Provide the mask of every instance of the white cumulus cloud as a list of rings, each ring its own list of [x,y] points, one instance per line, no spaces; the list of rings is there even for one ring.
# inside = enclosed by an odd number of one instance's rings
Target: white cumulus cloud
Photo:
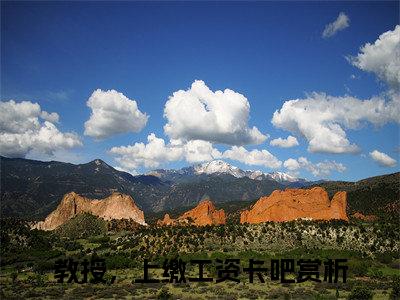
[[[161,138],[156,137],[154,133],[151,133],[147,138],[147,144],[143,143],[135,143],[134,145],[114,147],[110,148],[110,153],[117,156],[116,160],[119,162],[121,167],[130,170],[143,166],[147,168],[155,168],[159,166],[163,163],[180,160],[183,153],[182,147],[168,144]]]
[[[184,153],[186,161],[193,163],[200,162],[209,161],[220,158],[222,154],[216,149],[212,147],[214,146],[209,142],[200,140],[191,140],[184,145]]]
[[[56,113],[55,112],[49,113],[45,111],[42,111],[41,114],[41,118],[52,123],[58,123],[59,121],[59,115]]]
[[[263,166],[274,169],[278,168],[283,164],[276,157],[266,150],[258,150],[256,149],[249,151],[243,147],[233,146],[231,149],[227,150],[223,153],[223,158],[225,158],[238,161],[248,165],[254,165]]]
[[[17,102],[12,100],[4,102],[0,102],[0,154],[9,157],[24,157],[30,153],[34,152],[39,155],[51,156],[57,151],[73,148],[83,144],[77,134],[69,132],[64,133],[59,130],[54,123],[59,122],[59,115],[56,113],[49,113],[42,110],[39,104],[28,101]]]
[[[397,164],[396,160],[384,153],[377,150],[375,150],[369,153],[370,157],[380,165],[386,167],[393,167]]]
[[[92,111],[89,120],[85,122],[85,135],[98,139],[103,139],[117,134],[131,132],[140,132],[145,126],[149,117],[140,111],[135,100],[132,100],[128,98],[123,94],[114,90],[104,91],[100,89],[96,89],[87,101],[87,106],[90,107]]]
[[[288,148],[296,146],[300,145],[299,144],[296,138],[290,135],[285,139],[279,138],[271,140],[270,143],[271,146],[276,146],[284,148]]]
[[[179,139],[187,141],[194,140],[200,140],[231,145],[260,144],[266,140],[267,136],[263,134],[255,127],[250,128],[248,124],[249,119],[250,105],[246,97],[241,94],[229,89],[222,91],[219,90],[214,92],[209,89],[203,81],[197,80],[192,83],[191,88],[185,91],[181,90],[175,92],[169,98],[165,105],[164,112],[164,116],[167,120],[167,124],[163,127],[165,132],[171,139]]]
[[[359,151],[359,147],[348,140],[345,129],[359,129],[363,123],[369,122],[375,125],[382,125],[389,122],[395,122],[400,123],[400,97],[395,94],[391,95],[391,101],[386,101],[382,98],[377,97],[367,100],[361,100],[350,96],[338,97],[330,96],[323,93],[313,93],[304,99],[289,100],[284,103],[280,110],[275,111],[271,122],[275,127],[284,129],[296,134],[301,135],[306,138],[309,144],[308,149],[311,152],[340,153],[354,153]]]
[[[295,172],[301,169],[305,169],[306,170],[316,177],[325,177],[329,176],[332,171],[343,172],[347,169],[342,163],[338,163],[334,161],[327,161],[327,160],[323,162],[315,163],[310,162],[306,157],[300,157],[297,159],[290,158],[284,162],[284,167],[290,171]]]
[[[360,53],[354,57],[349,57],[349,61],[355,66],[362,70],[375,73],[377,77],[386,82],[393,88],[398,89],[400,88],[400,25],[397,25],[393,31],[388,31],[380,35],[378,39],[373,44],[367,43],[360,48]]]
[[[283,166],[289,170],[291,171],[295,171],[299,169],[300,169],[300,165],[298,161],[296,159],[290,158],[284,162]]]
[[[116,166],[121,170],[129,170],[130,173],[136,173],[136,169],[140,167],[151,168],[156,168],[171,162],[184,160],[189,163],[196,163],[215,160],[216,159],[225,158],[238,161],[250,165],[255,165],[264,166],[270,168],[279,168],[283,163],[266,150],[253,150],[249,151],[241,146],[234,146],[222,153],[218,149],[214,148],[211,142],[200,140],[183,141],[179,139],[173,139],[167,144],[164,139],[156,137],[155,133],[151,133],[147,139],[147,143],[137,143],[127,146],[112,147],[109,151],[120,165]]]
[[[135,143],[134,145],[114,147],[110,149],[110,153],[115,156],[120,166],[117,167],[126,170],[130,170],[131,173],[139,167],[152,168],[156,168],[171,162],[182,160],[192,163],[214,160],[221,157],[221,153],[217,149],[213,148],[212,143],[200,140],[194,140],[187,142],[183,142],[180,140],[171,140],[170,143],[165,143],[164,139],[156,137],[155,133],[151,133],[147,138],[147,143]]]
[[[322,35],[324,38],[328,38],[334,35],[338,32],[345,29],[345,28],[349,27],[350,18],[343,12],[341,12],[338,16],[336,20],[334,22],[327,24],[322,34]]]

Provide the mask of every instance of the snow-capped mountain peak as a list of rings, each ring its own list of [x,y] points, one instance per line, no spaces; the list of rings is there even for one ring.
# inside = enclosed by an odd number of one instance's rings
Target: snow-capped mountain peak
[[[201,164],[194,166],[194,170],[195,174],[213,174],[215,173],[228,174],[238,178],[246,176],[244,172],[240,169],[237,167],[233,166],[226,162],[221,160],[215,160],[213,161]]]
[[[198,175],[201,174],[228,174],[238,178],[247,177],[254,180],[271,179],[280,182],[294,182],[299,181],[299,179],[286,173],[277,171],[269,173],[265,173],[259,170],[252,170],[244,171],[239,168],[221,160],[215,160],[213,161],[197,165],[193,167],[194,170],[194,174]]]
[[[210,175],[214,174],[219,175],[219,174],[230,175],[239,178],[247,177],[253,180],[262,180],[267,179],[276,181],[282,183],[288,183],[300,181],[305,181],[304,179],[300,179],[283,172],[277,172],[265,173],[259,170],[243,170],[226,162],[222,160],[214,160],[212,161],[184,168],[177,170],[168,170],[160,169],[147,173],[149,175],[157,176],[157,177],[174,181],[178,179],[181,180],[184,178],[189,178],[193,176],[202,175]]]
[[[279,182],[287,181],[288,182],[295,182],[299,180],[299,179],[286,173],[281,172],[277,171],[275,172],[273,172],[266,174],[267,176],[268,177]]]

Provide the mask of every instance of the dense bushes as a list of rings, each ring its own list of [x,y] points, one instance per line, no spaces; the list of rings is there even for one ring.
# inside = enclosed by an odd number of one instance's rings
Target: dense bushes
[[[88,213],[82,213],[84,214],[79,214],[70,220],[59,227],[55,230],[55,234],[61,237],[72,239],[90,238],[91,237],[106,234],[107,232],[107,222],[104,220]]]
[[[0,248],[2,253],[18,253],[27,249],[37,249],[44,250],[51,249],[51,247],[53,240],[50,233],[42,231],[36,230],[31,230],[28,222],[20,219],[12,218],[0,218]]]
[[[106,258],[106,264],[108,269],[123,269],[137,267],[139,263],[128,255],[122,253],[120,254],[116,253],[111,256],[107,257]]]
[[[351,292],[348,299],[351,300],[368,300],[372,299],[373,294],[369,287],[366,285],[359,285],[355,287],[354,287]]]
[[[396,300],[400,299],[400,279],[397,275],[393,280],[392,285],[392,291],[390,297],[391,300]]]

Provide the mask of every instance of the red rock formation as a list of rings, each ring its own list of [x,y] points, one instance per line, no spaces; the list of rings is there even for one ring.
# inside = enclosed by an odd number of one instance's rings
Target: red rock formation
[[[163,220],[158,220],[157,223],[158,226],[169,225],[173,225],[173,224],[175,220],[171,218],[169,214],[167,214],[169,213],[165,214]]]
[[[269,197],[261,197],[253,206],[250,210],[246,210],[241,213],[240,223],[258,223],[270,221],[283,222],[303,218],[318,220],[324,220],[339,219],[349,221],[346,212],[347,200],[346,192],[337,192],[330,202],[327,192],[322,187],[317,187],[310,189],[286,189],[285,191],[275,190]]]
[[[37,223],[34,228],[45,230],[53,230],[78,214],[81,213],[87,212],[107,220],[116,219],[130,219],[142,225],[146,225],[144,218],[144,213],[136,205],[134,201],[130,196],[119,193],[115,193],[104,199],[100,200],[94,199],[94,200],[83,197],[73,192],[65,194],[61,202],[56,209],[47,216],[45,220]]]
[[[167,225],[183,225],[192,224],[197,226],[214,225],[225,224],[226,220],[225,214],[223,209],[217,210],[211,201],[207,199],[202,201],[194,208],[186,212],[182,215],[176,219],[172,219],[168,214],[165,215],[163,220],[158,220],[156,224],[160,226]]]
[[[374,221],[378,220],[378,217],[374,215],[364,215],[360,212],[356,212],[351,216],[354,218],[355,218],[365,221]]]

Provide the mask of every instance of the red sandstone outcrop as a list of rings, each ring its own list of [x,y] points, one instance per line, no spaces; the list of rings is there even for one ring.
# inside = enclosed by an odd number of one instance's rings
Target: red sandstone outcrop
[[[374,215],[364,215],[360,212],[356,212],[351,216],[354,218],[359,219],[365,221],[374,221],[378,220],[378,217]]]
[[[157,223],[158,226],[169,225],[173,225],[175,221],[174,218],[173,220],[167,212],[164,216],[165,217],[161,220],[158,220]]]
[[[282,222],[303,218],[317,220],[329,220],[336,219],[349,221],[346,213],[347,199],[346,191],[336,192],[331,202],[329,199],[328,194],[322,187],[316,187],[311,189],[286,189],[285,191],[275,190],[269,197],[262,197],[254,204],[250,210],[246,210],[241,213],[240,223],[258,223],[271,221]]]
[[[163,220],[158,220],[156,224],[160,226],[169,225],[186,225],[190,224],[198,226],[213,225],[226,224],[226,218],[225,213],[223,209],[217,211],[214,205],[211,201],[207,199],[202,201],[194,208],[186,212],[182,215],[176,219],[172,219],[168,214],[165,215]]]
[[[133,199],[128,195],[119,193],[115,193],[104,199],[99,200],[86,198],[79,195],[74,192],[72,192],[65,195],[56,209],[48,215],[44,221],[39,222],[32,227],[44,230],[53,230],[78,214],[87,212],[97,216],[105,220],[118,219],[130,219],[142,225],[146,225],[143,212],[136,205]]]

